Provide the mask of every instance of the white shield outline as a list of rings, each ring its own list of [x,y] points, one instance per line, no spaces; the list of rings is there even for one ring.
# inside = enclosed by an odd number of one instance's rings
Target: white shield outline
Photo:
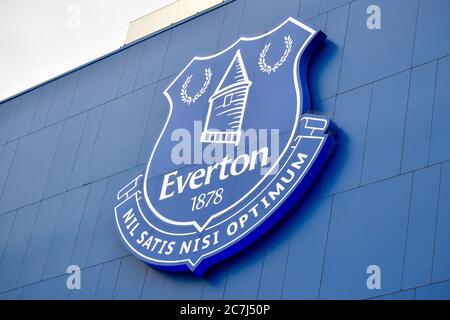
[[[260,186],[262,182],[266,179],[277,166],[279,162],[287,151],[295,136],[295,132],[298,127],[302,111],[302,93],[299,83],[300,79],[299,68],[299,62],[302,55],[316,34],[319,32],[307,26],[294,18],[290,17],[282,23],[270,31],[255,37],[242,37],[225,49],[219,52],[209,56],[201,57],[195,56],[169,85],[163,93],[169,103],[169,113],[163,128],[152,151],[147,164],[143,184],[143,194],[147,204],[152,213],[160,220],[172,225],[181,226],[194,226],[199,233],[206,229],[211,221],[235,207],[251,195],[256,188]],[[201,226],[196,221],[184,222],[174,221],[167,218],[156,210],[148,196],[147,187],[147,183],[150,171],[150,166],[157,148],[161,139],[164,134],[171,117],[173,110],[173,102],[171,97],[168,93],[169,90],[192,64],[192,62],[212,59],[230,50],[235,46],[242,41],[254,41],[265,37],[277,31],[290,22],[311,33],[300,49],[297,54],[293,66],[294,82],[296,91],[297,101],[296,112],[297,112],[294,126],[290,138],[282,152],[271,168],[258,182],[253,188],[232,205],[221,211],[210,216],[208,220]],[[150,224],[150,222],[144,217],[145,221]]]

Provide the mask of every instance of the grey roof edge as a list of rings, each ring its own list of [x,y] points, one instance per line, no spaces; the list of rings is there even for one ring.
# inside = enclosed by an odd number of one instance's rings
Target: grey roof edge
[[[127,44],[115,50],[97,58],[81,65],[56,76],[36,85],[21,91],[13,95],[2,100],[0,100],[0,105],[8,101],[16,98],[20,96],[38,88],[72,73],[80,70],[85,67],[107,58],[122,51],[147,40],[157,35],[179,26],[182,24],[208,13],[235,1],[237,0],[224,0],[223,2],[216,5],[198,13],[170,25],[166,27],[143,37]]]

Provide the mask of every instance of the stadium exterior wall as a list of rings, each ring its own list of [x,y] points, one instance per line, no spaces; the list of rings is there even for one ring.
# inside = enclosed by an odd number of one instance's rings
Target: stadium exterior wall
[[[371,299],[450,299],[450,91],[447,87],[450,82],[450,2],[446,0],[234,0],[133,43],[97,60],[5,101],[0,104],[0,299]],[[314,113],[329,116],[338,129],[336,149],[319,178],[299,204],[270,232],[247,249],[213,268],[202,277],[157,271],[130,255],[119,238],[114,222],[113,208],[116,192],[145,168],[149,151],[156,141],[168,112],[167,103],[162,92],[193,56],[208,56],[225,48],[242,35],[256,35],[271,29],[290,16],[297,17],[313,27],[324,31],[328,38],[310,63],[308,79]],[[368,5],[377,4],[382,11],[381,30],[369,30],[366,25]],[[81,266],[82,290],[68,290],[66,268],[70,265]],[[381,289],[370,290],[367,286],[367,268],[372,264],[381,268]]]

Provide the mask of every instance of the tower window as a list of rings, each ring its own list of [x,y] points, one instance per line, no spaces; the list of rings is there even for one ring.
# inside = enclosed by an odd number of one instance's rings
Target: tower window
[[[226,107],[230,105],[231,104],[232,96],[234,95],[230,94],[226,96],[225,95],[224,103],[224,107]]]

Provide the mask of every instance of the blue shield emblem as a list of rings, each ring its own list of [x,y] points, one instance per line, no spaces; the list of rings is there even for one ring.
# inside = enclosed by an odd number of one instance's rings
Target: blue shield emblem
[[[200,275],[211,265],[242,249],[265,232],[287,212],[306,190],[319,171],[332,149],[333,141],[328,133],[329,119],[309,113],[309,102],[306,74],[309,57],[325,35],[290,17],[283,23],[269,32],[253,37],[243,37],[224,50],[208,57],[194,57],[163,92],[168,102],[169,113],[163,129],[153,149],[149,151],[149,158],[146,170],[118,192],[115,210],[116,223],[126,246],[141,259],[159,268],[173,270],[191,270]]]

